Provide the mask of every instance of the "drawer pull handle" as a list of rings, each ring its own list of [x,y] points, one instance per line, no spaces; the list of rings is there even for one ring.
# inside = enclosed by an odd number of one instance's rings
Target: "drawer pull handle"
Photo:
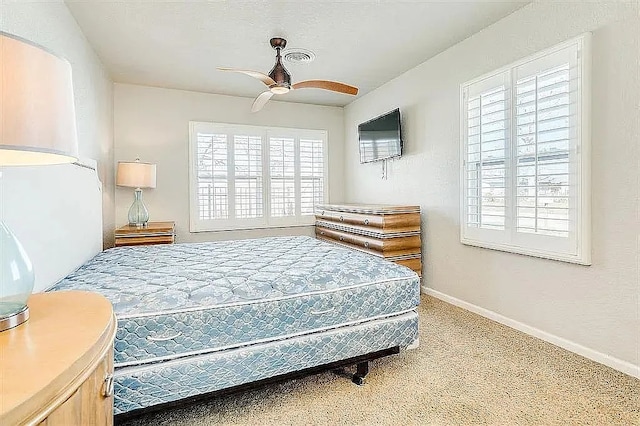
[[[105,377],[103,385],[102,394],[105,397],[109,397],[113,396],[114,392],[114,380],[113,375],[110,374]]]
[[[364,245],[365,248],[369,248],[369,242],[365,242]]]
[[[344,217],[342,216],[341,215],[339,219],[341,220],[339,221],[344,221]]]
[[[325,233],[326,232],[322,231],[321,230],[320,235],[325,235]]]
[[[147,340],[155,342],[162,342],[172,340],[182,335],[182,332],[177,332],[176,334],[168,336],[147,336]]]
[[[340,241],[343,241],[344,239],[343,235],[342,237],[341,235],[339,238]]]
[[[364,221],[364,225],[368,225],[370,223],[369,220],[370,219],[365,219]]]
[[[325,310],[319,311],[312,310],[309,312],[313,315],[320,315],[329,313],[334,311],[335,308],[330,308]]]

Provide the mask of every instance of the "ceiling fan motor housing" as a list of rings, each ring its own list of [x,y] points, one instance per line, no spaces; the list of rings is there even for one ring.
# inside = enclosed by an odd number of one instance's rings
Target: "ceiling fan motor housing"
[[[274,67],[268,75],[275,81],[277,86],[285,87],[290,88],[291,82],[291,77],[289,73],[282,64],[278,61]]]
[[[286,47],[286,40],[283,38],[275,37],[270,40],[270,44],[276,51],[276,63],[268,75],[276,82],[276,85],[271,87],[271,88],[274,93],[286,93],[291,87],[291,75],[282,64],[280,51]],[[279,90],[278,88],[283,88]]]

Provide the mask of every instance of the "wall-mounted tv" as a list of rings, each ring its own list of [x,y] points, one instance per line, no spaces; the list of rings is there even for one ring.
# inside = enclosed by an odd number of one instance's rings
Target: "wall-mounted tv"
[[[401,136],[401,125],[400,110],[396,109],[390,112],[358,125],[360,157],[360,163],[366,163],[401,156],[402,154],[403,142]]]

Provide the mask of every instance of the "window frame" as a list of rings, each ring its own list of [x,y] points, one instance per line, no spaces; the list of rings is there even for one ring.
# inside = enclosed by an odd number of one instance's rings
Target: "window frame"
[[[303,129],[267,126],[262,126],[194,121],[189,121],[189,205],[190,233],[294,227],[311,226],[316,222],[313,214],[301,215],[300,139],[322,140],[323,158],[323,196],[326,203],[329,194],[328,149],[328,130]],[[199,219],[197,160],[197,134],[206,132],[231,135],[244,133],[248,136],[261,136],[262,173],[262,208],[263,216],[258,218],[236,218],[234,206],[236,193],[231,191],[232,185],[228,183],[228,203],[229,219]],[[270,137],[294,138],[295,156],[295,196],[296,212],[295,216],[277,217],[271,217],[271,198]],[[234,152],[233,139],[227,139],[228,160]],[[227,161],[227,178],[229,181],[234,166],[233,161]]]
[[[583,265],[591,265],[591,139],[590,126],[591,104],[591,33],[586,33],[512,63],[460,85],[460,240],[461,244]],[[530,63],[543,60],[568,48],[577,48],[577,77],[580,81],[577,89],[579,100],[576,104],[578,110],[576,116],[576,141],[570,140],[569,152],[575,160],[569,162],[569,173],[576,173],[579,177],[576,182],[574,210],[569,212],[570,218],[575,224],[575,235],[571,236],[565,248],[561,247],[560,237],[545,237],[538,234],[527,234],[516,231],[516,214],[517,156],[513,152],[516,145],[516,116],[514,112],[516,107],[515,78],[517,69]],[[509,106],[506,120],[508,124],[505,151],[505,160],[510,166],[506,169],[505,214],[505,230],[475,229],[467,226],[468,215],[467,194],[468,189],[467,174],[467,154],[468,130],[466,90],[471,86],[501,75],[507,75],[509,95],[506,100]]]

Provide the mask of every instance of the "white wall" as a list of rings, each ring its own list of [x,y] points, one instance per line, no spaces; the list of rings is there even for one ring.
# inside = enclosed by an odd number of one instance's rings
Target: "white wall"
[[[10,1],[0,1],[0,30],[9,33],[17,35],[44,46],[70,62],[72,67],[79,146],[79,153],[82,158],[89,158],[97,161],[99,177],[103,184],[103,225],[105,246],[113,245],[114,213],[113,127],[113,107],[112,84],[109,76],[71,14],[62,0],[49,0],[45,2]]]
[[[330,168],[329,185],[329,195],[331,202],[343,201],[343,172],[342,165],[344,125],[342,108],[272,101],[261,111],[254,114],[250,112],[253,99],[123,84],[114,84],[114,125],[115,161],[131,161],[138,157],[143,161],[157,163],[157,188],[144,191],[144,198],[152,221],[175,220],[178,242],[205,241],[292,234],[313,235],[313,227],[191,233],[189,231],[188,157],[189,137],[189,121],[200,121],[328,130],[328,150]],[[133,191],[128,188],[116,188],[116,222],[119,227],[127,222],[127,213],[133,199]]]
[[[345,197],[348,201],[421,204],[424,217],[424,283],[429,289],[501,315],[501,319],[569,348],[634,375],[639,375],[640,355],[639,195],[640,73],[639,69],[640,27],[637,3],[537,2],[527,6],[348,105],[345,109]],[[588,31],[593,31],[593,117],[592,122],[593,166],[593,266],[587,267],[465,246],[460,243],[459,226],[459,87],[462,83],[540,50]],[[381,181],[379,165],[359,165],[356,124],[398,106],[402,108],[407,154],[389,165],[389,181]]]

